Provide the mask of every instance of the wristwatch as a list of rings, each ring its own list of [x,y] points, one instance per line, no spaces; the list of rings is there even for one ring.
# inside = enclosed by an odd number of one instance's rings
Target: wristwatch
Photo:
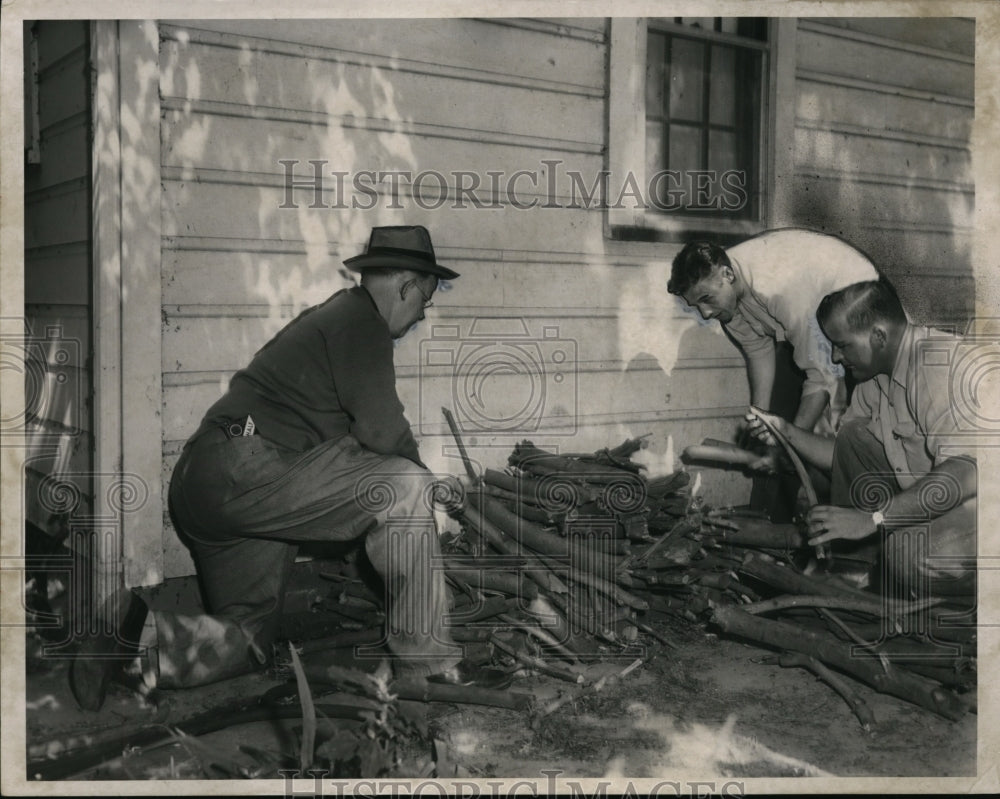
[[[883,512],[878,510],[873,512],[871,516],[873,524],[875,525],[875,531],[881,533],[884,529],[885,518]]]

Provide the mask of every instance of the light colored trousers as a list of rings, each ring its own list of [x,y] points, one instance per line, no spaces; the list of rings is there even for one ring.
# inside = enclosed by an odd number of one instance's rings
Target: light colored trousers
[[[413,676],[439,672],[460,660],[461,654],[444,625],[448,602],[440,556],[430,497],[435,480],[430,472],[407,459],[370,452],[351,435],[304,452],[286,450],[258,435],[227,439],[222,430],[204,433],[187,445],[172,474],[169,495],[172,516],[180,534],[190,547],[200,576],[208,614],[196,615],[155,611],[157,682],[161,687],[186,687],[210,683],[258,668],[267,660],[277,632],[286,585],[300,542],[348,541],[365,534],[365,550],[386,587],[386,640],[396,672]]]

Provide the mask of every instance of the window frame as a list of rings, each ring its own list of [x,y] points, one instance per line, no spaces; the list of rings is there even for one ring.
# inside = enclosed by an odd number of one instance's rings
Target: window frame
[[[611,18],[609,41],[608,170],[612,190],[605,221],[607,238],[631,240],[678,240],[694,232],[745,237],[789,223],[787,179],[793,174],[794,164],[795,18],[769,18],[768,23],[768,42],[757,42],[737,35],[696,29],[695,36],[708,42],[751,47],[763,52],[760,121],[761,130],[758,146],[758,210],[755,216],[748,219],[726,218],[718,214],[685,212],[674,214],[644,207],[627,196],[621,208],[615,203],[617,187],[624,186],[629,175],[643,178],[638,182],[645,192],[646,101],[645,79],[648,32],[652,30],[692,37],[692,28],[666,19],[640,18]],[[788,100],[779,104],[778,97]]]

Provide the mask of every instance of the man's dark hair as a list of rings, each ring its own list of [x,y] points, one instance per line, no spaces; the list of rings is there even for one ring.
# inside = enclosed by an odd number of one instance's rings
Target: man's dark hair
[[[707,241],[694,241],[689,243],[677,254],[672,263],[672,272],[667,287],[668,292],[677,295],[682,295],[711,273],[716,266],[731,266],[730,260],[722,247]]]
[[[817,310],[817,320],[822,324],[829,320],[833,313],[841,308],[845,309],[845,319],[852,332],[860,332],[868,329],[877,322],[906,324],[907,319],[895,289],[884,277],[878,280],[855,283],[824,297]]]

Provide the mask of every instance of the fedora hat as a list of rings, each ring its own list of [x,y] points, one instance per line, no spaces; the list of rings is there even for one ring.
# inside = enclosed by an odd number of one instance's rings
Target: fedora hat
[[[397,268],[429,273],[445,279],[455,279],[460,274],[437,263],[429,233],[424,226],[415,226],[388,226],[372,228],[370,239],[365,253],[348,259],[343,262],[348,268],[357,271],[372,267]]]

